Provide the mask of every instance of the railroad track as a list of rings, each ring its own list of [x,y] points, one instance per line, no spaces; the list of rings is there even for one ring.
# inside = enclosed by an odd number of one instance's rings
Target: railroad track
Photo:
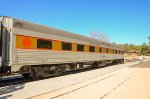
[[[60,97],[67,94],[71,93],[75,91],[83,88],[88,86],[99,82],[111,77],[116,75],[117,74],[113,74],[111,75],[110,75],[106,77],[91,83],[85,85],[75,89],[68,92],[66,92],[64,93],[51,98],[49,99],[54,99],[58,97]],[[69,87],[70,86],[77,85],[77,84],[85,82],[99,77],[101,76],[96,76],[98,77],[94,77],[85,81],[82,81],[78,83],[74,84],[64,87],[65,88]],[[60,88],[52,91],[50,92],[53,92],[59,90],[60,90]],[[61,89],[63,89],[62,87]],[[32,97],[31,96],[31,98],[32,98]]]
[[[15,78],[17,77],[11,77],[13,78],[5,79],[1,79],[0,82],[0,87],[5,87],[6,86],[13,85],[17,84],[26,83],[30,81],[32,81],[32,79],[31,78],[25,79],[23,77],[19,77]]]

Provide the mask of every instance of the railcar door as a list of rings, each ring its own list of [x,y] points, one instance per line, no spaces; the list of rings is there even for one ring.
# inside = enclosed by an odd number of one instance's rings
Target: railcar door
[[[11,48],[11,44],[12,40],[11,42],[11,36],[12,34],[10,32],[8,24],[9,25],[10,24],[8,20],[7,22],[8,19],[6,17],[2,17],[0,21],[0,73],[4,73],[10,71],[10,66],[11,60],[10,56],[11,58],[10,54],[11,50],[10,52]]]

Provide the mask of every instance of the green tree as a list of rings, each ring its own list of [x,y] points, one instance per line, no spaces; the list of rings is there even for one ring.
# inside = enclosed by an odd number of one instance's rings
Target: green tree
[[[144,55],[150,54],[150,50],[149,45],[148,45],[145,43],[143,43],[142,46],[141,53]]]
[[[116,42],[112,42],[112,44],[116,44]]]

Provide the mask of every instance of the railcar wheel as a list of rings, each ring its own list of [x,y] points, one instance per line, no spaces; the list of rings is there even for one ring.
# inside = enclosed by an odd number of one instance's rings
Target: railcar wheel
[[[25,78],[29,78],[30,74],[31,73],[25,73],[21,75]]]
[[[37,79],[38,77],[36,72],[33,68],[31,71],[32,71],[32,77],[33,79]]]
[[[57,75],[55,76],[59,76],[62,75],[62,71],[63,73],[62,69],[58,69],[60,68],[56,69],[55,74]]]
[[[65,68],[63,70],[63,74],[67,72]]]
[[[120,60],[122,61],[119,63],[124,64],[124,60]]]
[[[49,70],[47,69],[43,69],[42,74],[43,77],[49,77]]]
[[[119,62],[116,60],[115,60],[111,63],[115,65]]]
[[[97,67],[99,67],[99,63],[97,62],[95,62],[91,64],[92,66],[93,67],[99,68]]]

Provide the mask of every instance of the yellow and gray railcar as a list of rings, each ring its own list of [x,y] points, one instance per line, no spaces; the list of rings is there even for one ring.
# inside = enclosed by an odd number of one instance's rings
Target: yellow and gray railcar
[[[71,70],[74,69],[74,70],[84,68],[87,66],[102,66],[107,64],[108,63],[123,63],[124,61],[124,50],[122,47],[109,43],[108,43],[88,37],[72,33],[54,28],[49,27],[29,22],[9,17],[3,16],[1,16],[0,19],[0,71],[1,75],[8,73],[10,74],[13,72],[17,72],[21,73],[24,77],[26,77],[30,75],[35,78],[40,77],[47,77],[53,75],[60,75],[65,72],[69,69]]]

